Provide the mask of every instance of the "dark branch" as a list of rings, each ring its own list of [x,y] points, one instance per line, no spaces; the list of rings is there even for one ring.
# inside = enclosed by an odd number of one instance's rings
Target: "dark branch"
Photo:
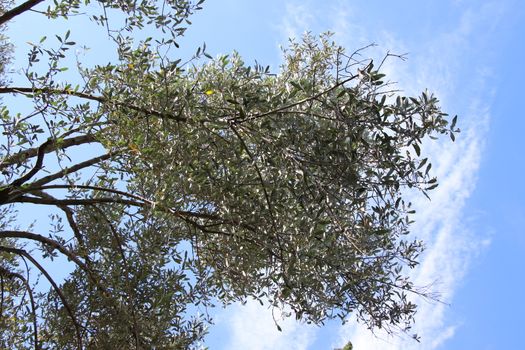
[[[40,3],[44,1],[45,0],[28,0],[20,5],[6,12],[1,16],[0,17],[0,25],[1,25],[12,19],[17,16],[29,10]]]
[[[80,189],[84,189],[115,194],[125,197],[131,198],[140,201],[147,203],[154,206],[154,202],[143,197],[127,192],[110,188],[89,185],[67,184],[56,184],[52,185],[48,185],[37,187],[32,186],[27,188],[22,191],[28,193],[35,191],[41,190],[58,189],[67,189],[71,190]]]
[[[54,89],[48,88],[38,89],[22,87],[4,87],[0,89],[0,94],[10,93],[21,94],[47,93],[51,94],[66,95],[98,102],[102,104],[112,104],[116,106],[127,108],[131,110],[152,116],[180,121],[186,121],[187,119],[179,115],[162,112],[152,109],[140,107],[129,103],[110,100],[102,96],[97,96],[80,92],[61,89]]]
[[[114,197],[81,198],[63,199],[59,199],[41,198],[26,196],[18,196],[12,203],[29,203],[45,205],[63,206],[64,205],[81,205],[79,206],[88,205],[93,205],[97,204],[110,203],[121,204],[138,207],[143,207],[148,206],[144,203],[138,202],[133,200]]]
[[[65,247],[56,241],[44,236],[30,232],[24,231],[20,231],[7,230],[3,231],[0,231],[0,238],[18,238],[27,239],[39,242],[52,248],[57,250],[64,255],[70,260],[74,262],[80,269],[86,273],[94,284],[102,291],[104,295],[109,296],[111,295],[101,283],[100,277],[95,275],[92,269],[91,269],[84,263],[78,258],[76,254],[70,251]]]
[[[89,275],[92,275],[91,271],[77,256],[62,245],[54,240],[41,235],[25,231],[16,231],[6,230],[4,231],[0,231],[0,238],[20,238],[27,239],[39,242],[43,244],[51,247],[57,250],[63,254]],[[97,281],[97,277],[91,276],[93,280]]]
[[[0,190],[0,205],[10,202],[10,196],[13,190],[17,189],[20,186],[29,180],[37,173],[42,169],[43,161],[45,153],[45,150],[52,141],[53,140],[49,139],[38,147],[37,154],[37,159],[35,164],[32,169],[22,176]]]
[[[60,171],[50,175],[42,178],[32,183],[31,186],[38,187],[60,178],[61,178],[67,175],[96,164],[109,159],[114,155],[109,153],[85,161],[64,169]]]
[[[49,274],[46,269],[35,260],[28,252],[22,249],[0,246],[0,251],[2,251],[18,255],[27,259],[30,260],[33,265],[38,268],[52,286],[55,291],[59,297],[68,314],[72,320],[75,327],[77,338],[78,348],[81,349],[83,348],[82,344],[82,340],[80,334],[80,326],[70,306],[60,288],[57,284]]]
[[[37,163],[32,170],[22,177],[16,180],[11,184],[0,190],[0,205],[7,203],[15,203],[23,191],[17,187],[21,185],[36,173],[42,166],[43,155],[43,150],[46,147],[45,144],[39,147],[39,153]],[[32,187],[39,187],[45,184],[67,175],[96,164],[110,158],[115,154],[107,154],[90,159],[42,178],[32,183]]]
[[[45,153],[45,149],[52,144],[52,140],[48,138],[48,140],[38,147],[37,154],[37,159],[35,164],[31,170],[24,175],[17,179],[12,182],[8,187],[15,188],[20,186],[32,178],[36,173],[42,169],[43,161]]]
[[[84,247],[85,243],[84,240],[77,224],[74,217],[73,210],[67,206],[58,205],[60,206],[56,206],[63,211],[66,216],[66,218],[72,231],[80,245]],[[35,195],[42,198],[47,198],[53,200],[57,200],[56,198],[43,191],[37,190],[31,190]]]
[[[58,149],[65,149],[70,147],[88,143],[96,142],[97,141],[93,135],[81,135],[74,137],[64,139],[58,143],[54,141],[44,147],[44,153],[49,153],[54,151]],[[3,160],[0,166],[0,170],[1,170],[11,165],[19,164],[25,161],[30,158],[37,156],[39,151],[40,147],[35,147],[24,150],[10,156]]]
[[[16,278],[22,281],[28,293],[30,300],[31,308],[31,312],[33,320],[33,326],[34,346],[35,350],[40,349],[38,341],[38,331],[36,311],[35,303],[34,298],[33,291],[27,279],[20,274],[15,272],[10,271],[0,266],[0,274],[9,278]],[[0,315],[2,315],[1,311]],[[3,289],[2,292],[3,294]]]

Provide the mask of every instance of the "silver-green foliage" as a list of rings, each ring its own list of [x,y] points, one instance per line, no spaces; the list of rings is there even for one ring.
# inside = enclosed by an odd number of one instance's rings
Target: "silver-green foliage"
[[[422,243],[407,237],[412,210],[403,197],[408,187],[427,192],[437,186],[429,161],[421,156],[422,141],[445,133],[454,139],[455,117],[450,126],[435,97],[427,93],[414,97],[401,96],[371,60],[360,59],[361,51],[349,53],[332,42],[329,34],[290,42],[279,69],[246,64],[237,53],[212,58],[201,48],[188,63],[159,53],[176,41],[148,38],[137,43],[121,33],[142,28],[149,17],[155,26],[167,28],[154,3],[145,2],[139,12],[128,9],[129,2],[109,2],[107,6],[121,8],[127,17],[123,31],[114,35],[119,59],[92,68],[79,66],[82,84],[57,82],[65,70],[59,65],[69,46],[75,46],[67,33],[56,49],[44,48],[45,40],[33,46],[25,74],[31,86],[1,86],[0,93],[26,94],[37,112],[23,118],[3,106],[2,121],[5,136],[0,154],[0,208],[8,213],[29,203],[55,208],[60,215],[53,216],[53,230],[48,234],[21,230],[10,221],[1,228],[1,280],[16,279],[21,260],[41,255],[44,262],[64,254],[75,266],[74,272],[37,298],[40,307],[18,317],[25,330],[24,344],[32,343],[27,335],[32,323],[40,332],[38,344],[55,348],[188,348],[198,345],[205,331],[206,317],[196,318],[192,314],[219,302],[246,301],[249,297],[292,312],[297,318],[318,324],[337,316],[343,320],[354,313],[371,328],[409,329],[417,307],[407,299],[407,293],[421,293],[407,278],[407,269],[416,266]],[[15,310],[14,300],[29,305],[29,299],[23,295],[25,277],[1,293],[15,295],[2,304],[7,315]],[[191,3],[175,2],[172,17],[178,19],[168,32],[173,40],[184,31],[179,26],[192,10]],[[97,144],[104,154],[81,162],[70,158],[72,146]],[[50,16],[68,14],[81,4],[63,2]],[[47,72],[38,72],[37,63],[45,57],[49,63]],[[8,325],[8,334],[21,333],[20,328]],[[19,245],[23,241],[37,242],[39,247]],[[48,159],[55,152],[56,171]],[[106,23],[105,18],[95,17],[96,22]]]

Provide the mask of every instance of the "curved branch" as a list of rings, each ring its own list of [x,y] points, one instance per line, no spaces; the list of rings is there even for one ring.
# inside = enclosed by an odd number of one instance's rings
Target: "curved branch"
[[[94,275],[93,271],[72,252],[62,245],[54,240],[44,236],[30,232],[24,231],[18,231],[6,230],[4,231],[0,231],[0,238],[18,238],[27,239],[39,242],[43,244],[51,247],[57,250],[64,255],[70,260],[74,262],[80,269],[84,271],[93,283],[106,295],[110,295],[106,289],[100,282],[98,276]]]
[[[113,104],[116,106],[127,108],[132,110],[138,112],[157,117],[175,120],[178,121],[186,121],[187,118],[175,114],[163,112],[152,109],[145,108],[128,103],[109,100],[108,98],[70,90],[62,89],[42,88],[38,89],[26,87],[2,87],[0,90],[0,94],[10,93],[21,94],[44,93],[71,96],[97,102],[103,104]]]
[[[49,139],[39,146],[37,152],[37,159],[32,169],[28,172],[19,178],[13,181],[8,187],[14,188],[20,186],[32,178],[36,173],[42,169],[43,162],[45,154],[45,149],[53,143],[52,139]]]
[[[31,308],[31,312],[33,319],[33,326],[34,346],[35,350],[40,349],[38,342],[38,333],[37,320],[35,303],[33,293],[33,291],[26,278],[24,278],[21,274],[14,272],[8,270],[0,266],[0,274],[9,278],[16,278],[22,281],[25,286],[29,296],[30,300]],[[3,292],[3,279],[2,281],[2,294]]]
[[[75,327],[76,335],[77,337],[78,349],[83,349],[82,340],[80,334],[80,326],[70,306],[60,288],[57,284],[49,274],[46,269],[42,266],[26,251],[22,249],[0,246],[0,251],[2,251],[18,255],[26,258],[31,261],[32,264],[44,275],[55,291],[59,297],[68,314],[72,320]]]
[[[66,216],[66,218],[72,231],[80,245],[83,247],[85,246],[84,240],[77,224],[75,220],[73,210],[67,206],[61,206],[56,206],[63,211]],[[53,200],[57,200],[56,198],[43,191],[39,190],[34,190],[34,194],[39,197],[43,198],[47,198]]]
[[[55,180],[63,177],[67,175],[96,164],[109,159],[116,154],[108,153],[85,161],[64,169],[60,171],[42,178],[31,183],[31,186],[40,186]]]
[[[59,143],[54,141],[44,147],[43,152],[47,154],[54,151],[58,149],[65,149],[70,147],[88,143],[96,142],[95,136],[91,135],[81,135],[74,137],[64,139]],[[11,165],[18,164],[25,161],[30,158],[37,156],[39,151],[40,147],[35,147],[24,150],[14,154],[4,159],[0,165],[0,170],[1,170]]]
[[[25,231],[3,230],[5,231],[0,231],[0,238],[21,238],[36,241],[51,247],[59,251],[89,275],[94,281],[98,281],[92,274],[91,270],[73,253],[56,241],[41,235]]]
[[[20,177],[12,182],[0,191],[0,205],[4,204],[9,202],[10,198],[9,198],[12,191],[26,182],[32,178],[37,173],[42,169],[43,161],[45,153],[45,150],[52,141],[53,140],[49,139],[39,146],[37,152],[37,159],[32,169],[25,174]]]

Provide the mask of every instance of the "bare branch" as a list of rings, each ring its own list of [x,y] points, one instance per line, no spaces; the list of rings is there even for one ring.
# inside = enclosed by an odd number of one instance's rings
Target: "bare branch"
[[[0,17],[0,25],[1,25],[7,22],[17,16],[27,11],[32,9],[35,6],[44,1],[45,0],[28,0],[20,5],[6,12],[1,16]]]
[[[31,186],[40,186],[60,178],[77,171],[91,166],[109,159],[116,154],[107,153],[107,154],[102,155],[85,161],[64,169],[60,171],[50,175],[42,178],[32,183],[31,182]]]
[[[31,312],[33,320],[33,326],[34,346],[35,350],[40,349],[38,342],[38,333],[37,320],[35,303],[34,298],[33,291],[27,279],[20,274],[15,272],[10,271],[0,266],[0,274],[9,278],[16,278],[22,281],[28,293],[30,300],[31,308]],[[3,294],[3,288],[2,291]]]
[[[163,112],[152,109],[140,107],[129,103],[109,100],[108,98],[102,96],[98,96],[80,92],[62,89],[57,89],[47,88],[39,89],[24,87],[0,87],[0,94],[10,93],[21,94],[47,93],[51,94],[66,95],[98,102],[102,104],[113,104],[117,106],[127,108],[137,112],[143,113],[147,115],[179,121],[186,121],[187,118],[175,114]]]
[[[68,314],[72,320],[75,327],[77,339],[77,343],[78,349],[83,349],[82,340],[80,334],[80,326],[72,310],[72,309],[60,288],[44,267],[37,262],[26,250],[20,249],[10,247],[0,246],[0,251],[2,251],[18,255],[27,258],[44,275],[55,291],[59,297]]]
[[[26,182],[32,178],[36,173],[42,169],[43,161],[45,153],[45,149],[52,143],[52,139],[48,139],[48,140],[39,146],[37,152],[37,159],[35,164],[31,170],[27,173],[21,177],[13,181],[8,187],[14,188],[18,187]]]
[[[58,149],[65,149],[74,146],[81,145],[87,143],[97,142],[94,136],[90,134],[88,135],[81,135],[74,137],[64,139],[58,143],[54,140],[48,144],[44,147],[43,152],[47,154],[54,151]],[[23,162],[30,158],[37,156],[40,149],[40,147],[35,147],[24,150],[14,154],[4,159],[0,165],[0,170],[1,170],[11,165],[18,164]]]

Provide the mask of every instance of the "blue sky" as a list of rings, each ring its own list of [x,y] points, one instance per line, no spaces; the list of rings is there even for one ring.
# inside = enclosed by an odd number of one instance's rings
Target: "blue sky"
[[[524,112],[520,104],[525,96],[522,82],[525,77],[522,60],[525,55],[525,4],[517,0],[483,1],[479,0],[375,1],[326,0],[322,1],[271,0],[265,1],[229,0],[216,1],[208,0],[202,11],[193,17],[193,23],[181,44],[181,56],[187,56],[205,41],[210,54],[215,55],[236,50],[249,62],[268,64],[277,69],[280,58],[279,45],[285,45],[289,36],[299,37],[304,31],[319,33],[330,30],[335,33],[334,39],[351,51],[371,43],[378,44],[366,52],[373,58],[380,59],[388,51],[399,54],[408,53],[406,62],[393,59],[386,63],[385,72],[407,94],[415,94],[427,88],[440,98],[444,110],[459,115],[459,127],[463,130],[454,145],[447,140],[426,144],[425,153],[433,159],[435,173],[442,183],[432,194],[432,202],[421,196],[414,197],[417,213],[413,233],[427,242],[427,249],[419,266],[411,276],[419,286],[436,281],[435,288],[441,292],[444,303],[421,302],[415,329],[422,338],[421,344],[402,338],[392,338],[380,333],[375,334],[352,322],[344,326],[332,321],[322,328],[307,326],[290,319],[280,322],[284,332],[277,332],[270,310],[253,303],[214,310],[216,322],[207,339],[210,349],[331,349],[351,340],[356,350],[383,349],[523,349],[520,332],[523,328],[525,273],[522,258],[525,254],[525,191],[520,180],[524,171],[525,131]],[[35,41],[43,34],[20,19],[9,26],[14,44],[27,41],[30,35]],[[72,37],[80,43],[92,33],[78,26],[72,28]],[[87,46],[102,45],[88,40]],[[19,55],[28,47],[19,47]]]

